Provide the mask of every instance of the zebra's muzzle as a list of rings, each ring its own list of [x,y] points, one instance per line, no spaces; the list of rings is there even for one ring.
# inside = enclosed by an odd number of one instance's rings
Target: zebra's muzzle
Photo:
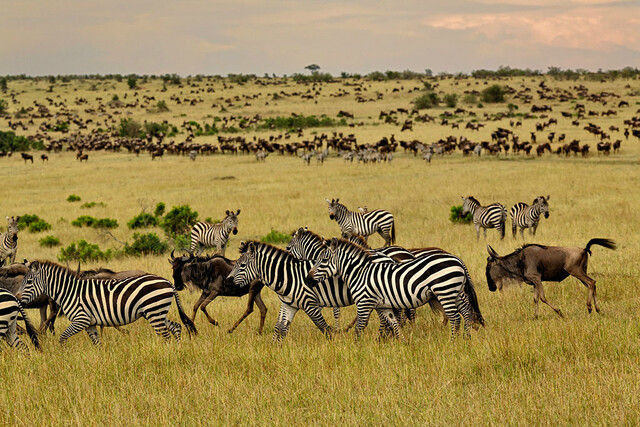
[[[545,218],[549,219],[547,218],[549,218],[549,213],[547,212],[544,213]]]
[[[333,220],[334,220],[335,216],[334,214],[329,214],[330,219]]]
[[[309,275],[305,277],[304,282],[306,285],[312,288],[318,285],[318,281],[311,276]]]
[[[232,231],[235,236],[238,232],[237,228],[234,228],[233,231]]]

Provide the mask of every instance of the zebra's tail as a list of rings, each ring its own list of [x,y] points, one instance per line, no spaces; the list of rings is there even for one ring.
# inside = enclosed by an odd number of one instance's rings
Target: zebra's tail
[[[395,238],[396,240],[395,233],[395,221],[393,221],[391,225],[390,235],[391,241],[391,245],[394,245],[395,243]]]
[[[505,207],[501,205],[501,229],[500,231],[502,240],[505,237],[506,227],[507,211]],[[514,232],[514,237],[515,235],[515,230]]]
[[[21,316],[25,324],[25,328],[30,339],[36,349],[39,350],[41,349],[39,341],[37,332],[35,328],[31,323],[24,310],[21,304],[19,302],[18,307]]]
[[[515,218],[515,205],[510,212],[510,218],[512,222],[512,234],[514,238],[516,238],[517,232],[517,228]]]
[[[180,317],[182,322],[185,326],[190,335],[197,335],[197,330],[194,323],[192,321],[185,313],[183,309],[177,292],[174,287],[174,296]]]
[[[464,290],[468,297],[471,306],[473,311],[473,320],[479,324],[484,327],[485,325],[485,321],[480,311],[478,301],[477,295],[472,281],[468,271],[465,265],[465,274],[466,278],[464,288]]]
[[[617,247],[616,243],[612,240],[610,239],[594,238],[589,241],[586,246],[585,250],[590,256],[591,254],[590,247],[593,245],[597,245],[602,246],[609,249],[615,250]]]

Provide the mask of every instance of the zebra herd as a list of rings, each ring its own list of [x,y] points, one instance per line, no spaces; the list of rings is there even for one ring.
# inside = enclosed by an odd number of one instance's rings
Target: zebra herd
[[[340,225],[340,237],[326,240],[305,228],[296,229],[285,250],[257,241],[241,242],[240,259],[230,262],[224,281],[224,289],[240,289],[229,294],[245,295],[255,282],[272,289],[282,301],[272,339],[278,343],[284,339],[297,312],[303,310],[323,334],[330,334],[340,327],[340,308],[356,304],[355,334],[360,337],[374,309],[380,320],[380,336],[390,335],[404,340],[400,327],[405,320],[415,318],[415,309],[426,304],[443,315],[445,322],[450,324],[452,340],[457,336],[463,319],[465,336],[474,328],[484,325],[473,283],[464,262],[456,256],[436,247],[407,249],[395,245],[395,219],[389,211],[379,209],[351,211],[337,199],[327,200],[330,218]],[[37,337],[20,304],[27,305],[42,295],[52,298],[72,324],[60,335],[60,343],[85,330],[94,344],[100,344],[97,326],[119,327],[145,317],[159,337],[181,339],[182,326],[166,317],[174,299],[180,318],[190,335],[198,332],[192,319],[184,313],[177,291],[184,288],[183,280],[174,278],[175,285],[161,277],[143,272],[109,279],[87,278],[78,272],[49,261],[33,261],[29,263],[25,261],[26,270],[20,290],[16,296],[4,290],[0,293],[0,335],[13,347],[26,348],[16,334],[16,321],[23,318],[34,345],[38,347]],[[228,211],[220,223],[198,222],[191,230],[191,252],[215,246],[219,257],[223,258],[229,236],[237,233],[239,211]],[[473,197],[466,197],[462,208],[472,213],[479,237],[479,228],[497,228],[503,237],[506,211],[502,205],[494,204],[484,207]],[[534,234],[541,215],[548,216],[548,197],[539,196],[531,207],[521,202],[511,209],[514,237],[517,227],[530,229]],[[0,240],[2,254],[13,262],[17,249],[17,218],[7,218],[10,227]],[[377,232],[385,241],[384,248],[370,249],[366,238]],[[335,328],[326,322],[321,312],[324,307],[333,308]],[[186,258],[188,263],[194,262],[194,258]],[[250,312],[250,308],[235,326]],[[260,291],[249,293],[255,297]]]
[[[463,202],[462,209],[462,216],[472,213],[473,223],[476,229],[477,239],[480,237],[480,228],[482,228],[486,240],[486,233],[488,228],[495,228],[499,233],[501,239],[504,239],[505,233],[507,212],[505,207],[499,203],[493,203],[487,206],[482,206],[479,201],[472,196],[462,197]],[[514,238],[516,237],[518,228],[520,228],[520,234],[524,238],[524,229],[528,228],[531,234],[535,236],[540,219],[543,214],[545,218],[549,218],[549,207],[548,202],[550,195],[545,196],[540,196],[536,197],[531,206],[523,202],[517,203],[512,207],[509,214],[512,222],[512,233]]]

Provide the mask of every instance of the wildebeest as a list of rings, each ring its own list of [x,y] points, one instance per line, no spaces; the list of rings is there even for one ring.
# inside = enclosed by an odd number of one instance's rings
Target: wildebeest
[[[496,291],[496,282],[501,283],[505,278],[526,283],[534,287],[535,318],[538,318],[538,306],[539,300],[551,307],[559,316],[563,317],[562,312],[547,301],[544,292],[542,282],[547,281],[559,282],[571,275],[581,281],[589,290],[587,301],[587,309],[590,314],[594,305],[597,313],[601,311],[596,299],[596,281],[587,275],[588,256],[591,255],[590,247],[595,244],[610,249],[616,249],[616,243],[609,239],[594,238],[589,241],[584,249],[575,247],[557,247],[534,244],[525,245],[510,254],[501,257],[491,246],[487,246],[489,255],[487,259],[486,274],[489,290]]]
[[[264,285],[258,281],[245,288],[225,286],[225,279],[234,266],[234,262],[220,255],[201,257],[195,257],[191,252],[188,256],[175,257],[173,250],[169,261],[173,270],[174,287],[178,290],[184,289],[186,282],[202,290],[202,294],[195,303],[191,320],[195,320],[198,308],[204,313],[211,324],[217,326],[218,322],[211,317],[206,309],[207,305],[219,296],[227,296],[240,297],[249,294],[247,308],[241,317],[228,332],[232,333],[237,327],[253,310],[254,300],[258,307],[261,315],[258,333],[262,333],[267,311],[266,306],[262,300],[260,293]]]
[[[27,160],[30,160],[33,165],[33,156],[29,154],[23,153],[21,153],[21,157],[25,162],[26,165]]]
[[[45,154],[43,154],[40,156],[43,163],[44,163],[44,162],[49,160],[48,156]]]

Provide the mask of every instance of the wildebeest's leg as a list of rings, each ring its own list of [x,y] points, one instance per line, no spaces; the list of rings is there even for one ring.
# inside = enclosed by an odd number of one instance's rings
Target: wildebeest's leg
[[[48,305],[49,307],[50,313],[48,318],[47,318],[45,326],[43,332],[48,328],[53,333],[55,333],[55,321],[59,312],[60,308],[53,300],[50,300]]]
[[[209,294],[208,291],[203,291],[202,293],[194,305],[193,310],[192,317],[191,319],[193,323],[197,314],[197,310],[199,309],[203,302]]]
[[[40,314],[40,316],[41,320],[39,328],[39,332],[42,333],[46,331],[47,323],[47,310],[48,304],[43,306],[39,308]]]
[[[258,290],[258,292],[255,297],[255,301],[260,311],[260,323],[258,333],[262,334],[264,324],[267,312],[267,308],[262,299],[261,295]]]
[[[200,307],[201,311],[205,314],[208,320],[212,325],[217,326],[218,322],[212,318],[209,314],[206,309],[207,305],[213,301],[219,294],[219,292],[218,291],[214,289],[204,301]]]
[[[88,334],[91,340],[94,345],[100,345],[100,338],[99,338],[97,330],[96,325],[92,325],[87,328],[86,331]]]
[[[566,270],[574,277],[581,281],[588,289],[587,308],[589,313],[593,312],[592,311],[592,302],[595,307],[596,312],[600,313],[600,308],[597,302],[596,293],[596,281],[588,276],[580,267]]]
[[[530,280],[534,287],[534,300],[537,296],[537,298],[554,310],[560,317],[563,317],[561,310],[555,307],[546,300],[542,283],[538,278]],[[535,315],[537,319],[538,313],[538,303],[536,299],[536,313]]]
[[[333,307],[333,313],[335,324],[335,329],[338,330],[340,329],[340,307]]]
[[[248,295],[247,307],[244,313],[228,331],[228,333],[232,333],[238,326],[247,316],[253,312],[253,308],[254,302],[257,303],[261,314],[260,323],[258,331],[258,334],[262,334],[264,323],[266,317],[267,309],[261,297],[260,293],[263,287],[263,285],[259,283],[255,284],[251,284],[250,289]]]

